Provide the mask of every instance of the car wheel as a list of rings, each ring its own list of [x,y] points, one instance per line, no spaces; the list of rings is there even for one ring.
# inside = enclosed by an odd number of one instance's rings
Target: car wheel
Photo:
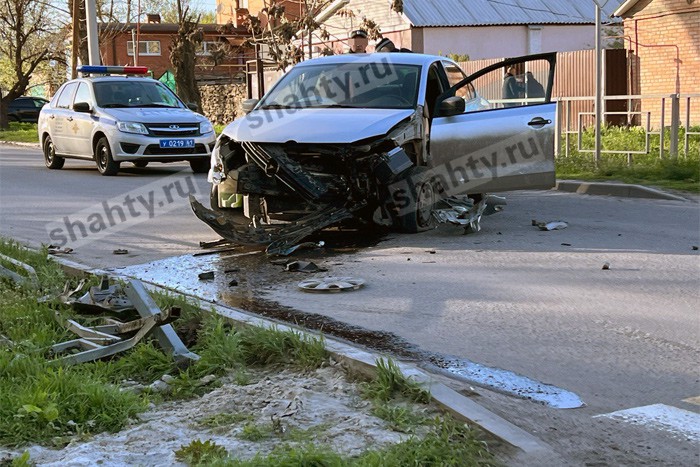
[[[148,161],[133,161],[132,163],[135,167],[140,168],[144,168],[148,165]]]
[[[396,225],[400,231],[408,233],[415,233],[429,230],[435,227],[435,221],[433,217],[433,211],[436,201],[436,196],[433,177],[431,171],[424,167],[413,167],[404,179],[408,182],[408,187],[409,193],[404,193],[402,197],[392,196],[395,200],[399,199],[403,200],[403,205],[395,207],[399,209],[399,214],[395,216]]]
[[[55,150],[54,144],[49,136],[47,136],[44,141],[43,146],[43,150],[45,162],[46,167],[50,169],[60,169],[64,166],[65,160],[64,158],[56,155]]]
[[[210,160],[206,158],[192,160],[188,161],[193,172],[198,174],[203,173],[208,173],[210,166]]]
[[[106,136],[99,139],[95,148],[95,159],[98,170],[103,176],[112,176],[117,174],[120,167],[120,163],[113,160],[109,144]]]

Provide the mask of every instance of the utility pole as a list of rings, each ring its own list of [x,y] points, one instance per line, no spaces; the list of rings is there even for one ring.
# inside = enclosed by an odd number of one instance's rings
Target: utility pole
[[[71,63],[71,79],[77,79],[77,66],[79,50],[79,22],[80,14],[79,16],[80,0],[72,0],[72,40]]]
[[[95,0],[85,0],[86,4],[87,37],[88,41],[89,65],[100,65],[100,54],[98,41],[97,24],[97,12]]]
[[[596,24],[595,27],[596,36],[595,41],[596,59],[595,74],[596,72],[595,87],[595,161],[596,167],[599,167],[601,159],[601,124],[603,111],[602,108],[603,103],[602,94],[602,51],[601,12],[601,8],[597,0],[595,3],[595,20]]]

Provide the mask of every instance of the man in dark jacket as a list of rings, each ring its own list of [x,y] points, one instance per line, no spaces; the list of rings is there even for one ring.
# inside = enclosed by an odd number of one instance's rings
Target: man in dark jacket
[[[535,78],[531,71],[527,71],[526,76],[525,84],[526,96],[524,97],[531,98],[541,98],[545,97],[545,92],[543,87]]]
[[[517,80],[515,76],[516,72],[515,67],[509,67],[504,78],[502,89],[502,99],[516,99],[522,96],[523,87]],[[504,107],[511,107],[519,105],[519,103],[510,102],[508,103],[503,103]]]

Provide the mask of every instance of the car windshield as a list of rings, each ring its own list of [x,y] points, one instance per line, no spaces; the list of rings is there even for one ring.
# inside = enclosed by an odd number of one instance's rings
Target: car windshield
[[[152,107],[175,108],[183,108],[182,104],[175,94],[159,82],[154,80],[150,81],[141,81],[125,79],[112,81],[96,82],[93,84],[95,93],[95,97],[97,106],[105,108],[132,107]]]
[[[390,64],[381,60],[374,63],[335,63],[299,66],[294,68],[282,78],[278,84],[264,97],[260,104],[259,109],[324,108],[372,108],[411,109],[416,107],[420,80],[421,65]]]

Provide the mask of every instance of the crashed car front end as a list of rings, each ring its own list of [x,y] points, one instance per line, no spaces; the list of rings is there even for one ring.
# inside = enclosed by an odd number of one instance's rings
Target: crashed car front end
[[[350,143],[285,143],[237,141],[224,132],[218,140],[212,156],[212,168],[208,177],[213,185],[211,211],[193,199],[194,213],[224,238],[237,243],[252,243],[269,244],[268,253],[276,253],[324,227],[353,219],[355,223],[391,225],[394,199],[398,194],[391,189],[392,182],[403,176],[422,159],[422,107],[385,134]],[[227,207],[234,205],[233,200],[242,201],[243,215],[232,215]]]

